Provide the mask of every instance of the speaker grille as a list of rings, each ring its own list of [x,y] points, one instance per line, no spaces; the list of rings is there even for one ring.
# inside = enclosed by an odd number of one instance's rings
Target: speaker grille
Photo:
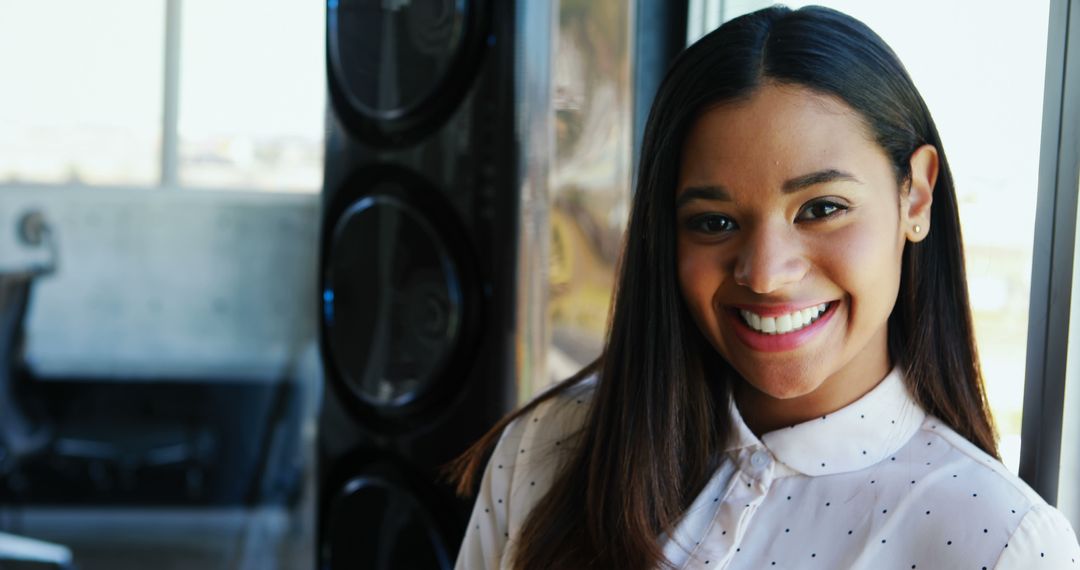
[[[328,6],[328,60],[331,95],[339,112],[355,133],[383,144],[393,143],[431,129],[459,103],[471,80],[483,42],[475,7],[470,2],[458,0],[331,0]]]
[[[333,233],[325,280],[324,313],[332,355],[341,379],[357,399],[378,409],[401,407],[422,398],[438,379],[459,341],[464,309],[459,269],[447,247],[448,237],[440,234],[417,209],[394,196],[376,194],[360,199],[339,218]]]
[[[322,567],[332,570],[359,569],[387,570],[400,569],[446,569],[450,567],[449,550],[431,514],[423,508],[422,502],[408,489],[379,477],[360,476],[349,481],[330,505],[327,531],[321,549],[323,562]]]

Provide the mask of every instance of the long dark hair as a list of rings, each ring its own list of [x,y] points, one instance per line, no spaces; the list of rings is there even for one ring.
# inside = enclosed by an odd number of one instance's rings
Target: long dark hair
[[[677,283],[674,198],[682,147],[688,130],[706,107],[751,96],[764,80],[798,85],[840,99],[860,114],[891,161],[899,187],[910,178],[910,156],[925,143],[939,150],[939,166],[930,221],[932,230],[922,242],[905,245],[899,296],[888,323],[889,356],[902,367],[911,392],[922,406],[986,452],[997,457],[995,432],[985,397],[972,328],[955,191],[949,166],[934,121],[901,62],[881,38],[859,21],[831,9],[811,6],[794,11],[778,5],[734,19],[692,45],[675,60],[657,93],[645,130],[635,193],[603,356],[585,370],[501,421],[456,463],[460,491],[470,492],[487,453],[507,425],[542,402],[594,373],[598,376],[593,402],[572,457],[526,520],[514,553],[514,568],[651,568],[664,561],[659,535],[670,531],[715,470],[730,431],[729,388],[740,378],[706,341],[692,320]]]

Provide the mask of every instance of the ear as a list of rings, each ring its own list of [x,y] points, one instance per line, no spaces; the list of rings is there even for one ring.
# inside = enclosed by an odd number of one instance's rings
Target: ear
[[[930,216],[933,197],[933,192],[938,174],[939,162],[937,149],[933,145],[926,144],[916,149],[910,157],[910,183],[907,191],[901,193],[901,228],[909,241],[918,242],[924,239],[930,231]],[[914,229],[918,226],[918,232]]]

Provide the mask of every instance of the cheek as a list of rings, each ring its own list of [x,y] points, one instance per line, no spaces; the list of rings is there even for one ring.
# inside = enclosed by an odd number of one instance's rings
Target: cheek
[[[713,297],[723,279],[723,275],[720,264],[714,252],[707,248],[694,244],[685,243],[680,241],[677,252],[678,274],[681,290],[687,305],[699,321],[704,315],[700,313],[711,312]]]
[[[876,321],[887,317],[895,303],[899,282],[902,245],[899,249],[893,232],[880,230],[894,227],[897,221],[886,218],[873,223],[856,224],[843,229],[841,234],[832,237],[833,251],[830,255],[833,279],[851,296],[853,316],[858,319],[874,319],[874,323],[865,323],[876,325]]]

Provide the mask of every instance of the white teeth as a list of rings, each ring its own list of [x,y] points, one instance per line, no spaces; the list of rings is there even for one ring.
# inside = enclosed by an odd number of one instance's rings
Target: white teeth
[[[816,306],[804,309],[776,317],[763,317],[747,310],[739,310],[743,320],[754,330],[767,334],[783,334],[799,330],[815,322],[828,307],[828,303],[823,303]]]
[[[776,317],[777,325],[777,333],[781,334],[792,331],[792,319],[790,314]]]
[[[796,330],[802,328],[805,324],[809,324],[808,321],[810,319],[804,319],[802,310],[791,313],[791,318],[792,328]]]
[[[762,317],[761,322],[761,332],[770,333],[775,333],[777,330],[776,319],[772,317]]]

